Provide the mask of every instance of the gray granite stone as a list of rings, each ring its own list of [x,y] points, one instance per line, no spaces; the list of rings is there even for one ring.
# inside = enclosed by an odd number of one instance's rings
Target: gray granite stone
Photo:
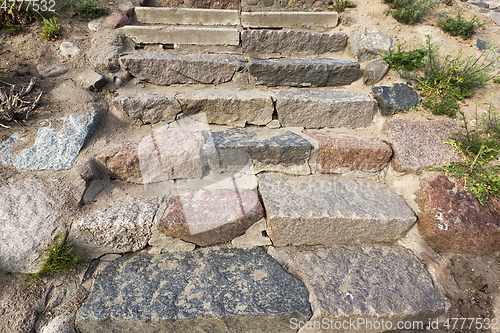
[[[320,54],[326,52],[336,52],[344,49],[347,42],[347,34],[343,32],[331,33],[323,33],[299,30],[287,30],[252,29],[250,30],[243,30],[241,34],[241,40],[244,53],[251,54],[287,54],[301,52]]]
[[[295,89],[289,90],[274,91],[274,95],[276,100],[276,110],[278,114],[278,119],[283,127],[294,127],[317,128],[329,127],[333,128],[342,127],[355,128],[368,126],[371,122],[376,111],[376,101],[365,94],[340,90],[324,89]]]
[[[86,258],[95,258],[107,253],[121,253],[138,251],[146,246],[151,235],[151,229],[154,217],[159,205],[158,198],[153,198],[143,199],[129,196],[114,201],[110,207],[104,209],[91,212],[85,217],[77,221],[72,224],[69,237],[73,240],[74,248]]]
[[[293,332],[290,328],[290,319],[307,320],[311,314],[307,291],[303,284],[287,273],[269,256],[260,247],[250,250],[223,248],[207,248],[199,251],[151,256],[140,255],[121,258],[108,265],[97,279],[86,302],[77,314],[76,325],[81,333],[113,332],[147,333],[166,332],[268,332]]]
[[[20,169],[41,170],[52,170],[71,169],[76,158],[87,137],[91,134],[95,127],[97,122],[97,113],[95,110],[91,115],[71,114],[68,116],[50,121],[48,126],[44,126],[38,130],[33,146],[22,151],[19,154],[15,159],[14,166]],[[60,130],[53,127],[56,123],[60,124]]]
[[[421,263],[416,256],[403,247],[389,246],[366,247],[360,246],[341,246],[334,249],[327,248],[314,251],[299,252],[296,259],[304,281],[311,294],[312,306],[316,317],[328,320],[354,322],[359,325],[348,325],[349,329],[341,332],[372,332],[391,331],[396,328],[397,321],[412,320],[420,320],[427,324],[430,318],[436,318],[444,314],[445,306],[440,294],[433,286],[433,282]],[[379,327],[384,322],[395,326]],[[374,322],[378,322],[378,330]],[[368,324],[369,320],[373,325]]]
[[[214,144],[219,153],[228,158],[222,160],[225,164],[236,165],[245,165],[244,161],[236,160],[243,155],[235,152],[247,152],[251,156],[255,173],[263,171],[278,171],[293,174],[310,174],[308,163],[313,148],[312,144],[301,136],[288,130],[276,130],[252,128],[238,129],[234,128],[212,127],[212,133]],[[223,170],[227,165],[222,165]]]
[[[120,31],[113,31],[107,29],[93,33],[91,46],[87,53],[88,59],[93,66],[99,70],[106,72],[114,72],[120,69],[119,59],[119,55],[126,50],[125,35]]]
[[[271,121],[274,110],[273,102],[270,95],[259,91],[233,91],[204,90],[186,93],[177,94],[176,98],[179,102],[184,113],[189,116],[198,113],[205,113],[208,123],[214,124],[244,127],[246,123],[256,125],[265,125]]]
[[[134,53],[121,57],[120,60],[124,68],[128,70],[132,75],[140,79],[159,85],[166,85],[190,83],[217,84],[223,83],[231,80],[235,72],[239,71],[245,66],[245,62],[241,56],[233,55],[211,55],[207,54],[187,55],[180,55],[170,52],[144,52],[142,53]]]
[[[168,122],[174,121],[176,116],[181,110],[174,98],[163,94],[129,94],[117,97],[111,101],[110,105],[111,111],[121,119],[128,117],[135,119],[141,120],[143,124],[154,124],[164,120]]]
[[[0,142],[0,164],[7,164],[11,163],[13,156],[13,154],[9,152],[13,148],[15,143],[19,140],[21,134],[17,133],[13,133],[8,139],[2,142]]]
[[[388,52],[392,45],[392,38],[388,35],[376,28],[370,28],[359,26],[349,32],[347,51],[360,62],[373,59],[379,57],[383,52]]]
[[[349,85],[361,77],[363,72],[360,69],[360,64],[352,61],[323,58],[317,58],[313,59],[293,59],[265,60],[251,59],[247,65],[249,72],[257,84],[269,86],[285,86],[306,87],[310,86],[315,87],[336,86]]]
[[[413,212],[401,197],[377,182],[351,178],[316,175],[297,177],[268,173],[259,177],[259,188],[267,215],[268,227],[267,232],[275,246],[297,245],[308,244],[313,245],[318,244],[323,245],[365,243],[393,242],[402,237],[416,223],[416,218]]]
[[[396,83],[392,86],[383,86],[373,87],[372,90],[379,107],[381,111],[382,115],[388,116],[404,110],[406,111],[422,102],[422,99],[417,91],[406,83]]]
[[[77,80],[80,85],[84,88],[94,92],[96,91],[100,91],[107,83],[107,82],[103,75],[99,73],[92,69],[88,69],[78,75]]]
[[[371,61],[366,65],[363,76],[363,80],[365,85],[372,85],[378,82],[383,79],[389,68],[389,65],[384,59],[380,58]]]

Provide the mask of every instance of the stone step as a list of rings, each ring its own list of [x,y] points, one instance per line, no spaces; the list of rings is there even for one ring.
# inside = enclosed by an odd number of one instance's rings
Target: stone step
[[[275,246],[297,245],[328,245],[362,243],[391,243],[402,237],[417,221],[414,213],[401,197],[377,182],[345,177],[335,177],[323,175],[315,175],[295,177],[280,174],[266,173],[259,177],[259,188],[267,215],[267,232]]]
[[[317,30],[325,30],[331,28],[335,28],[337,25],[339,16],[337,12],[241,12],[241,23],[244,28],[303,28]]]
[[[235,26],[240,24],[240,18],[239,11],[235,10],[202,9],[179,8],[135,7],[135,15],[137,22],[148,24],[179,25],[231,25]]]
[[[204,45],[228,45],[235,46],[240,44],[240,34],[238,28],[222,27],[205,27],[183,26],[135,26],[131,25],[120,28],[126,36],[130,37],[135,42],[139,44],[181,44]]]
[[[260,247],[249,250],[229,248],[206,248],[198,251],[152,256],[140,255],[123,257],[113,262],[104,269],[94,283],[89,296],[78,312],[76,318],[76,326],[81,333],[108,332],[128,332],[133,333],[156,332],[290,332],[290,320],[307,321],[312,314],[308,300],[308,293],[303,283],[287,273],[269,256]]]

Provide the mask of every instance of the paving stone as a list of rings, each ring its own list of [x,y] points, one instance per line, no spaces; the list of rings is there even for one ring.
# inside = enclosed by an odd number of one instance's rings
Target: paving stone
[[[303,284],[287,273],[269,256],[260,247],[249,250],[224,248],[207,248],[199,251],[151,256],[139,255],[120,258],[108,265],[98,277],[86,302],[77,314],[76,325],[81,333],[117,331],[135,333],[172,332],[263,332],[274,333],[291,331],[289,327],[291,318],[306,320],[311,314],[307,291]]]
[[[143,124],[154,124],[163,120],[167,122],[171,122],[175,120],[176,115],[182,111],[174,98],[163,94],[140,94],[132,94],[122,95],[117,97],[111,101],[110,106],[111,111],[121,119],[125,119],[128,117],[142,121]]]
[[[211,127],[214,144],[219,153],[224,152],[224,164],[235,165],[245,165],[244,161],[239,161],[241,154],[235,153],[242,151],[249,154],[253,162],[254,172],[257,173],[264,171],[277,171],[292,174],[306,175],[310,173],[308,162],[313,148],[312,144],[301,136],[288,130],[275,130],[252,128],[239,129],[231,128]],[[223,169],[227,166],[222,165]]]
[[[317,54],[328,52],[336,52],[344,49],[347,42],[347,34],[342,32],[332,33],[322,33],[309,31],[293,30],[278,30],[256,29],[246,30],[241,32],[241,40],[244,53],[251,54],[287,54],[301,52],[305,52]]]
[[[169,52],[146,52],[131,54],[121,57],[121,61],[128,70],[134,76],[152,83],[160,85],[166,85],[188,83],[218,84],[231,80],[235,72],[241,70],[245,64],[242,57],[234,55],[195,55],[185,56],[179,55]]]
[[[432,280],[417,257],[405,248],[394,246],[376,246],[372,247],[354,246],[341,246],[334,249],[328,248],[297,253],[297,261],[303,280],[311,294],[310,298],[316,316],[329,324],[336,321],[347,322],[347,329],[342,332],[369,332],[392,331],[398,321],[423,321],[424,324],[429,322],[429,318],[436,318],[444,314],[445,304],[439,293],[433,286]],[[336,329],[332,324],[327,330]],[[386,326],[380,327],[383,322]]]
[[[406,111],[422,102],[422,99],[417,91],[412,87],[405,83],[396,83],[391,86],[381,86],[373,87],[372,91],[380,109],[382,115],[388,116],[404,110]]]
[[[456,149],[449,145],[442,143],[450,140],[449,137],[452,132],[458,132],[461,130],[455,120],[447,119],[428,121],[417,121],[398,119],[389,119],[385,125],[384,130],[390,134],[393,140],[392,145],[394,156],[392,163],[393,168],[397,171],[408,171],[431,167],[440,166],[450,162],[463,160]]]
[[[186,8],[177,8],[173,9],[169,8],[141,7],[135,7],[135,13],[137,22],[148,24],[166,24],[173,25],[177,24],[186,25],[215,25],[219,26],[226,25],[240,25],[239,11],[235,10],[210,10]]]
[[[245,127],[245,123],[256,125],[265,125],[271,121],[274,110],[273,102],[270,95],[262,92],[254,91],[230,91],[208,90],[203,90],[181,94],[177,94],[176,98],[179,102],[184,113],[189,116],[201,112],[206,114],[208,123],[241,127]]]
[[[276,110],[278,114],[278,119],[283,127],[294,127],[317,128],[329,127],[334,128],[340,127],[355,128],[368,126],[371,122],[376,111],[376,101],[364,94],[340,90],[324,89],[304,89],[273,91],[276,101]]]
[[[167,236],[174,237],[202,246],[212,245],[229,241],[243,234],[253,224],[263,218],[264,213],[256,191],[243,190],[235,191],[227,189],[199,189],[168,198],[168,207],[163,216],[159,221],[158,229]]]
[[[344,133],[327,133],[316,131],[307,130],[303,132],[309,136],[318,141],[319,149],[316,161],[316,166],[319,171],[325,173],[341,173],[354,170],[369,171],[379,171],[385,167],[389,161],[392,154],[392,150],[389,145],[380,139],[375,137],[358,137]]]
[[[315,58],[313,59],[291,59],[265,60],[251,59],[247,66],[250,74],[255,80],[256,84],[260,84],[272,87],[277,86],[314,87],[337,86],[348,85],[360,78],[362,74],[359,63],[354,62],[347,60],[342,60],[323,58]]]
[[[244,28],[303,28],[310,29],[312,28],[324,30],[323,29],[333,28],[337,26],[339,16],[337,12],[277,12],[268,11],[264,12],[241,12],[241,23]]]
[[[392,242],[402,237],[412,226],[416,220],[415,215],[402,198],[380,184],[372,181],[322,175],[314,175],[298,177],[267,173],[259,177],[259,188],[267,215],[267,232],[275,246],[298,245],[307,244],[314,245],[318,244],[323,245],[362,243]]]
[[[347,51],[360,62],[375,59],[385,52],[389,51],[392,45],[392,38],[377,28],[369,28],[360,26],[350,30],[348,40]]]
[[[59,66],[55,65],[44,65],[40,64],[36,67],[40,76],[45,77],[54,77],[62,75],[66,73],[69,69],[66,67]]]
[[[389,68],[389,65],[384,59],[380,58],[371,61],[366,65],[363,76],[363,81],[365,85],[372,85],[378,82],[383,79]]]
[[[93,66],[99,70],[106,72],[113,72],[120,69],[119,59],[119,55],[126,50],[126,45],[123,32],[119,31],[102,30],[93,34],[91,46],[87,53],[88,59]]]
[[[218,1],[210,0],[194,0],[190,2],[190,3],[193,8],[215,9],[238,9],[240,4],[240,0],[216,0]]]
[[[227,27],[205,26],[200,27],[194,26],[155,26],[126,26],[120,29],[128,37],[136,43],[143,44],[182,44],[205,45],[227,45],[236,46],[240,44],[240,34],[238,28],[234,27]]]
[[[71,212],[71,208],[79,202],[81,197],[79,193],[86,187],[83,180],[77,181],[73,184],[66,182],[61,179],[49,179],[45,181],[35,178],[27,177],[23,179],[8,178],[6,186],[0,187],[0,215],[1,219],[0,230],[0,267],[10,272],[34,273],[38,271],[39,267],[38,259],[47,248],[58,233],[66,231],[66,215]]]
[[[95,110],[91,115],[79,114],[70,114],[69,116],[52,120],[49,125],[43,127],[38,130],[33,146],[20,152],[15,159],[14,166],[19,169],[42,170],[52,170],[71,169],[76,158],[87,137],[93,132],[97,123],[97,113]],[[57,124],[62,127],[58,130],[52,126]]]
[[[69,236],[72,239],[75,250],[86,258],[91,259],[96,258],[107,253],[115,253],[134,252],[140,250],[146,246],[151,235],[151,229],[154,217],[159,205],[157,198],[151,198],[145,199],[128,196],[114,201],[110,207],[104,209],[91,212],[85,217],[73,223],[71,229]]]
[[[419,219],[418,225],[419,231],[426,243],[438,252],[462,253],[478,255],[485,255],[500,250],[500,216],[492,212],[487,205],[482,205],[454,179],[450,180],[442,174],[436,173],[421,180],[421,188],[416,194],[420,211],[418,215]]]

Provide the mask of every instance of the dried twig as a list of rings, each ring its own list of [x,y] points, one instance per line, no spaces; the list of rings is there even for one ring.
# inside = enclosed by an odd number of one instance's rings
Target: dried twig
[[[33,88],[36,83],[36,79],[32,78],[27,88],[26,89],[22,88],[16,92],[16,86],[10,83],[10,89],[8,95],[2,87],[0,87],[0,121],[14,121],[21,125],[27,120],[31,112],[37,107],[43,93],[44,92],[40,92],[34,101],[28,101],[20,98],[32,92]],[[0,126],[4,128],[11,128],[8,126],[0,123]]]

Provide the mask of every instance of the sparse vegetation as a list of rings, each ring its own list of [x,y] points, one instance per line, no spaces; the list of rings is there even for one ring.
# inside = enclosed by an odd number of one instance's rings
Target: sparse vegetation
[[[432,9],[438,5],[438,0],[383,0],[383,3],[388,4],[390,8],[388,11],[398,22],[409,25],[420,22],[424,18],[429,15]]]
[[[475,14],[471,20],[468,20],[461,15],[459,10],[456,17],[445,15],[446,16],[437,20],[439,27],[444,31],[448,33],[452,36],[459,36],[465,39],[469,38],[473,34],[474,34],[476,29],[481,28],[488,23],[478,23],[478,18]]]
[[[20,3],[4,1],[0,3],[0,28],[12,33],[16,33],[24,29],[24,26],[38,18],[37,12],[33,8],[33,2]]]
[[[96,0],[64,0],[61,2],[61,6],[64,10],[76,12],[81,19],[86,20],[91,20],[99,17],[104,15],[107,11],[107,7],[101,4]]]
[[[358,6],[353,1],[349,0],[334,0],[333,3],[333,5],[327,8],[338,12],[342,12],[347,8],[355,8]]]
[[[47,40],[52,40],[56,38],[59,33],[58,21],[58,17],[53,17],[50,19],[44,19],[44,24],[42,32],[42,38],[46,39]]]

